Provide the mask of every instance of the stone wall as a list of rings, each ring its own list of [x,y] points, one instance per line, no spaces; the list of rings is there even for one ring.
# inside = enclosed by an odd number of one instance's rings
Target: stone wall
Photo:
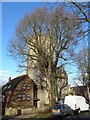
[[[11,109],[13,108],[5,108],[5,115],[8,115],[6,116],[11,115],[17,115],[18,113],[17,109],[15,108]]]
[[[39,101],[38,102],[38,108],[42,108],[43,107],[47,104],[49,104],[48,91],[40,89],[38,89],[38,93],[37,97],[41,100]]]
[[[11,115],[9,116],[18,115],[22,114],[20,115],[30,114],[34,113],[43,112],[48,109],[47,107],[44,107],[40,108],[27,108],[23,109],[11,108],[6,108],[5,111],[5,115],[9,115],[7,116]]]

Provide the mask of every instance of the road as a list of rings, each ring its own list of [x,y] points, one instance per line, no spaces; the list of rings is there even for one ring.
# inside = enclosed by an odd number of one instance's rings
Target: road
[[[46,118],[39,118],[37,119],[28,117],[28,115],[25,116],[27,117],[21,117],[17,116],[19,117],[8,118],[4,118],[1,120],[68,120],[66,119],[71,120],[80,120],[78,119],[83,120],[90,120],[90,112],[84,112],[80,114],[74,114],[73,116],[69,116],[61,117],[60,116],[54,117],[53,116]]]
[[[84,113],[74,115],[72,116],[71,117],[72,118],[88,118],[90,120],[90,112],[82,112]],[[71,116],[68,117],[69,118]]]

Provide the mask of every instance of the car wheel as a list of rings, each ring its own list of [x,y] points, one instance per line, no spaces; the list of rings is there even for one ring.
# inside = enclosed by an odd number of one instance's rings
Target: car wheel
[[[80,107],[78,110],[79,115],[81,112]]]
[[[66,116],[65,115],[64,111],[62,114],[62,117]]]
[[[71,115],[73,116],[74,115],[74,111],[72,111]]]
[[[90,104],[89,106],[89,110],[88,110],[90,113]]]

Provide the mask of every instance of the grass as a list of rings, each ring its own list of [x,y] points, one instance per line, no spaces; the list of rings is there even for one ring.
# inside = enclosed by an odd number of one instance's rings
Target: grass
[[[37,115],[32,117],[33,118],[45,118],[51,116],[51,113],[38,113]]]

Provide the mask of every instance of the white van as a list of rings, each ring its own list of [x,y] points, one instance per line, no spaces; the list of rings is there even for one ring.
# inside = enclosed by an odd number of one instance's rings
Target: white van
[[[86,99],[82,96],[78,96],[74,95],[75,96],[66,96],[64,102],[64,104],[66,104],[70,107],[75,111],[78,111],[79,114],[81,111],[89,111],[89,104],[86,103]]]

